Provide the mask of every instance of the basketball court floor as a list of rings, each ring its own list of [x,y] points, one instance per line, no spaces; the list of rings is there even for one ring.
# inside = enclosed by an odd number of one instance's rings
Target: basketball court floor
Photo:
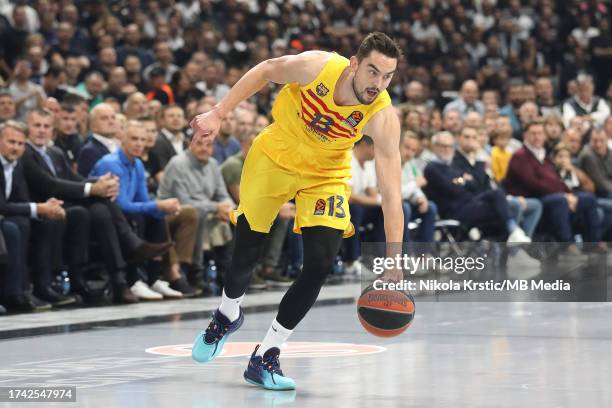
[[[194,315],[179,312],[162,322],[150,323],[144,318],[136,322],[101,320],[63,333],[57,329],[41,329],[36,332],[12,332],[0,341],[0,386],[76,386],[76,403],[0,403],[0,407],[28,406],[105,407],[185,407],[202,408],[294,406],[299,407],[524,407],[612,407],[612,303],[563,303],[437,302],[417,298],[416,316],[412,326],[403,335],[390,339],[376,338],[364,331],[357,320],[355,303],[349,299],[358,295],[359,285],[341,285],[333,288],[336,294],[345,293],[334,302],[329,299],[311,310],[280,355],[283,371],[297,381],[297,391],[283,392],[265,391],[248,384],[241,378],[254,344],[262,339],[274,315],[273,306],[250,308],[243,327],[230,338],[221,357],[206,365],[197,364],[190,359],[190,347],[196,333],[207,324],[210,312]]]

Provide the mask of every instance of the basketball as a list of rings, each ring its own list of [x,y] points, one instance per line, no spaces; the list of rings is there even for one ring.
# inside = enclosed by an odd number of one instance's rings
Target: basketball
[[[413,297],[407,292],[392,290],[376,290],[371,286],[363,291],[357,302],[357,308],[359,320],[363,327],[370,333],[379,337],[394,337],[405,331],[410,325],[414,317],[415,311],[415,305]]]

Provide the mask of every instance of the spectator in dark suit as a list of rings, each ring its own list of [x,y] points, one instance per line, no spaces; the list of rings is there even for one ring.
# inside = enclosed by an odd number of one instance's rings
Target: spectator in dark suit
[[[92,132],[87,141],[82,148],[77,163],[78,171],[82,176],[87,177],[98,160],[107,154],[116,151],[118,147],[115,138],[117,131],[117,125],[115,116],[115,112],[111,106],[105,103],[100,103],[90,111],[90,127]]]
[[[484,193],[498,187],[491,179],[486,169],[486,163],[478,159],[478,150],[479,146],[477,130],[474,128],[466,127],[459,133],[457,150],[454,156],[452,166],[462,173],[470,174],[474,180],[465,185],[475,194]],[[542,206],[538,199],[525,198],[521,196],[517,197],[509,195],[506,197],[512,216],[529,237],[533,235],[542,213]]]
[[[54,262],[49,263],[46,256],[32,257],[32,264],[36,271],[33,277],[35,292],[43,299],[53,303],[62,302],[61,295],[55,292],[51,287],[53,270],[59,270],[63,265],[64,244],[70,276],[75,288],[79,288],[82,283],[81,271],[88,261],[90,216],[86,209],[80,206],[68,205],[65,207],[66,217],[66,223],[55,223],[48,227],[58,229],[54,236],[65,237],[46,244],[38,243],[36,251],[49,250],[49,257],[54,256]],[[22,158],[24,173],[31,196],[35,201],[43,201],[52,197],[73,198],[85,197],[89,193],[86,186],[73,183],[64,183],[41,174],[40,167],[35,161],[34,149],[39,149],[41,166],[52,167],[51,159],[44,149],[46,145],[50,140],[53,130],[53,115],[48,111],[38,108],[28,114],[28,144]],[[33,230],[34,243],[37,243],[41,224],[35,224]],[[42,222],[42,228],[48,228],[46,224]]]
[[[183,109],[177,105],[172,105],[163,107],[161,114],[162,128],[157,137],[156,145],[151,150],[151,154],[155,155],[161,169],[163,169],[173,156],[184,151],[186,144],[185,135],[183,131],[186,125],[186,122]],[[161,175],[158,175],[158,180],[161,179]]]
[[[109,174],[87,181],[72,170],[63,152],[53,146],[48,146],[51,136],[52,114],[43,110],[34,110],[28,117],[29,136],[28,145],[22,159],[25,174],[32,196],[42,201],[52,195],[66,200],[67,213],[78,209],[87,211],[91,222],[91,227],[100,249],[100,259],[106,266],[111,276],[117,301],[131,303],[138,301],[127,287],[126,274],[127,264],[125,258],[129,258],[134,262],[163,254],[171,244],[162,245],[146,243],[135,234],[119,208],[108,198],[114,198],[118,190],[117,180]],[[72,271],[75,288],[85,295],[86,290],[77,266]],[[89,239],[85,239],[80,245],[87,245]],[[78,248],[78,245],[71,244],[69,248]]]
[[[580,217],[584,226],[583,236],[585,242],[595,242],[599,241],[598,226],[598,217],[595,198],[593,194],[584,192],[572,193],[561,179],[552,163],[546,156],[545,147],[546,135],[542,121],[534,121],[526,125],[524,137],[524,147],[515,152],[510,162],[507,175],[504,184],[508,193],[527,197],[540,198],[543,205],[543,215],[540,225],[543,230],[553,234],[556,239],[562,242],[573,243],[567,247],[570,254],[578,254],[580,250],[573,244],[574,236],[571,223],[576,217]]]
[[[430,162],[426,167],[424,173],[427,183],[424,189],[425,194],[436,203],[442,218],[450,218],[457,219],[468,228],[477,227],[496,233],[501,233],[508,237],[508,242],[530,242],[530,240],[512,217],[507,204],[505,196],[500,190],[489,190],[482,192],[478,192],[478,183],[482,183],[470,174],[452,166],[455,149],[455,140],[452,134],[446,131],[435,134],[432,138],[432,149],[438,160]]]
[[[10,120],[0,125],[0,159],[3,169],[0,173],[0,214],[4,217],[0,223],[1,228],[5,238],[9,254],[7,268],[3,272],[0,281],[1,294],[3,303],[10,309],[24,311],[39,311],[51,309],[51,304],[38,298],[30,292],[30,288],[27,260],[29,253],[41,258],[47,250],[42,253],[36,253],[30,250],[29,245],[32,223],[42,223],[53,220],[60,222],[64,219],[65,213],[61,201],[53,198],[41,203],[36,203],[31,201],[23,172],[23,167],[19,160],[25,150],[26,132],[25,126],[19,122]]]
[[[78,132],[78,119],[77,111],[74,105],[62,102],[60,110],[56,118],[56,136],[54,141],[54,145],[61,149],[67,157],[73,170],[77,172],[77,161],[83,144],[81,140],[81,137]]]
[[[465,126],[457,136],[457,146],[453,157],[452,166],[462,173],[470,174],[474,180],[466,183],[466,187],[474,193],[484,192],[492,189],[491,181],[489,176],[486,171],[484,162],[477,159],[476,154],[478,146],[478,138],[477,129],[473,127]]]

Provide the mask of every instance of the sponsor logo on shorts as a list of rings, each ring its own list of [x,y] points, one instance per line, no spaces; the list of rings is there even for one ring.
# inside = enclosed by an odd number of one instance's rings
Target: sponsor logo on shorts
[[[326,205],[326,201],[322,199],[318,199],[315,205],[314,215],[324,215],[325,213]]]
[[[327,95],[329,91],[329,90],[323,83],[319,83],[316,88],[316,91],[319,96],[323,97]]]

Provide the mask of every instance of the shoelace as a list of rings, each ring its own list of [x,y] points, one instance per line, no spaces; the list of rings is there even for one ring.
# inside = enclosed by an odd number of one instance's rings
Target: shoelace
[[[274,356],[263,359],[262,357],[262,361],[264,365],[269,372],[277,374],[283,376],[283,373],[280,367],[279,357],[278,355],[274,355]]]
[[[226,334],[229,329],[230,325],[223,325],[219,324],[216,320],[213,320],[206,329],[205,334],[205,342],[210,344],[218,341]]]

